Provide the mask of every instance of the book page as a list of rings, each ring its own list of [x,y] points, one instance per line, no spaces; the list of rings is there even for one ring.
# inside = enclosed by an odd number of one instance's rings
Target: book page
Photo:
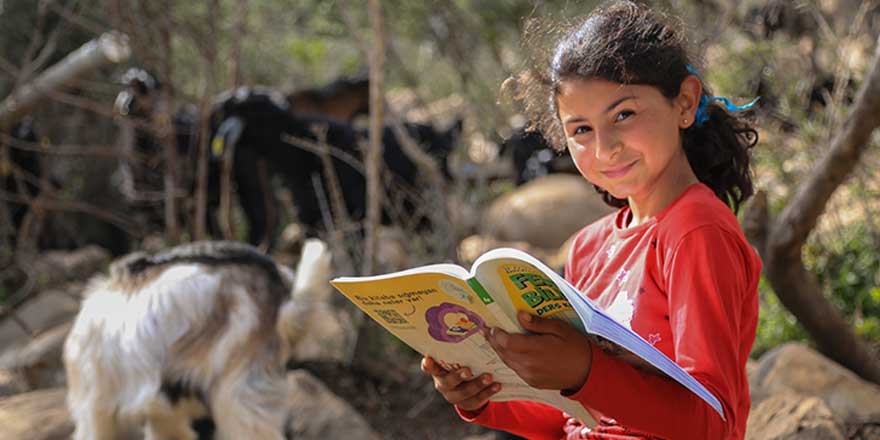
[[[517,322],[518,332],[525,331],[516,320],[516,312],[523,311],[543,318],[558,319],[568,323],[584,334],[585,329],[577,313],[560,288],[550,277],[531,263],[515,258],[496,258],[481,261],[475,272],[475,277],[497,302],[502,311]]]
[[[493,396],[493,400],[529,400],[547,403],[573,415],[589,426],[596,424],[583,406],[561,396],[558,391],[535,389],[529,386],[500,359],[483,335],[483,330],[492,327],[509,328],[510,324],[498,319],[498,304],[490,298],[478,295],[466,281],[446,273],[430,273],[419,271],[407,271],[405,275],[362,278],[337,278],[330,283],[369,316],[402,341],[423,355],[430,356],[448,370],[468,366],[475,375],[491,373],[496,381],[502,384],[502,391]]]

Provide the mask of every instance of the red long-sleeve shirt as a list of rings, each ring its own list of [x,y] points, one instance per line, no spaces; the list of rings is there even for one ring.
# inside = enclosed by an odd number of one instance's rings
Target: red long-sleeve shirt
[[[533,439],[619,439],[622,431],[633,432],[644,438],[656,437],[670,440],[743,439],[750,405],[745,365],[755,337],[758,310],[757,289],[762,262],[746,240],[733,213],[703,184],[693,185],[655,217],[637,226],[625,227],[631,214],[628,206],[588,226],[577,233],[565,270],[565,277],[588,297],[676,362],[720,400],[727,420],[723,420],[708,404],[672,379],[648,373],[595,347],[589,377],[581,389],[567,397],[578,401],[597,418],[613,418],[618,426],[598,426],[590,432],[559,410],[536,402],[491,402],[477,414],[458,410],[463,419]]]

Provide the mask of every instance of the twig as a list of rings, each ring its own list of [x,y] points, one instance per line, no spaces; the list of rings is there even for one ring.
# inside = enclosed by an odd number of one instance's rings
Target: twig
[[[71,156],[84,156],[107,157],[121,159],[131,159],[142,162],[148,161],[148,156],[135,152],[127,153],[111,146],[90,147],[68,144],[69,145],[60,144],[52,145],[51,148],[44,147],[42,143],[25,141],[4,133],[0,131],[0,142],[15,149],[48,155]]]
[[[69,200],[63,200],[52,197],[43,203],[42,208],[50,210],[68,212],[79,212],[95,216],[116,226],[123,230],[130,235],[137,236],[140,235],[132,231],[137,229],[134,223],[125,218],[113,213],[106,211],[84,202]],[[28,198],[15,194],[0,190],[0,200],[23,204],[31,204]]]
[[[360,173],[365,175],[365,170],[363,162],[343,150],[328,144],[318,142],[305,138],[297,137],[282,133],[281,138],[284,142],[319,156],[326,153],[346,163]]]

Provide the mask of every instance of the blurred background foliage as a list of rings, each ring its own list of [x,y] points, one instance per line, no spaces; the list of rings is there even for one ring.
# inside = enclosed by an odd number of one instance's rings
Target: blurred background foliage
[[[371,44],[366,8],[363,2],[336,0],[261,1],[217,0],[203,2],[135,0],[0,0],[0,99],[33,74],[26,68],[45,51],[45,57],[31,69],[40,71],[105,30],[126,26],[123,17],[138,16],[143,22],[126,24],[137,31],[133,61],[81,81],[71,94],[89,100],[94,106],[78,106],[56,100],[39,108],[33,115],[47,141],[53,145],[114,146],[118,130],[109,113],[121,73],[130,65],[148,64],[162,43],[153,25],[164,22],[170,32],[171,79],[178,105],[191,104],[238,84],[261,84],[289,90],[328,83],[337,77],[365,73],[368,64],[351,27],[365,43]],[[756,185],[770,194],[771,212],[778,213],[844,121],[875,45],[879,20],[876,2],[848,0],[670,0],[650,2],[683,17],[689,28],[697,63],[716,94],[730,96],[740,103],[760,95],[760,109],[756,113],[761,139],[754,152]],[[415,99],[425,104],[456,96],[454,110],[464,117],[468,142],[455,154],[473,162],[496,160],[493,151],[480,153],[478,146],[495,145],[513,129],[515,112],[499,99],[500,84],[526,62],[521,35],[526,19],[563,20],[582,15],[598,2],[566,0],[383,0],[387,39],[386,90],[388,99]],[[819,277],[828,297],[845,313],[859,333],[880,346],[880,156],[876,137],[853,177],[837,191],[803,253],[806,266]],[[64,194],[112,208],[115,198],[101,196],[114,164],[74,155],[50,157],[49,172],[63,182]],[[759,331],[754,351],[757,355],[782,342],[806,337],[804,331],[776,299],[767,283],[762,283]],[[108,233],[84,214],[66,221],[74,245],[81,245]],[[463,199],[479,204],[484,200],[471,194]],[[501,184],[492,195],[513,187]]]

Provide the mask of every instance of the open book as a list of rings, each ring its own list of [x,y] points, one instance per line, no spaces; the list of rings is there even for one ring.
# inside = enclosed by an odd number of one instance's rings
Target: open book
[[[435,264],[384,275],[368,277],[343,277],[332,280],[331,284],[368,315],[401,340],[423,355],[430,355],[448,370],[467,365],[475,376],[489,371],[503,387],[491,400],[532,400],[552,405],[574,416],[588,426],[595,426],[595,420],[583,406],[553,390],[541,390],[530,387],[503,363],[483,336],[482,328],[497,327],[511,333],[525,333],[515,316],[519,310],[543,317],[563,320],[585,333],[603,338],[616,348],[622,348],[635,361],[665,374],[702,398],[724,418],[722,406],[716,397],[673,361],[636,333],[616,321],[600,309],[561,276],[527,253],[512,248],[502,248],[487,252],[475,261],[470,272],[460,266],[452,264]]]

